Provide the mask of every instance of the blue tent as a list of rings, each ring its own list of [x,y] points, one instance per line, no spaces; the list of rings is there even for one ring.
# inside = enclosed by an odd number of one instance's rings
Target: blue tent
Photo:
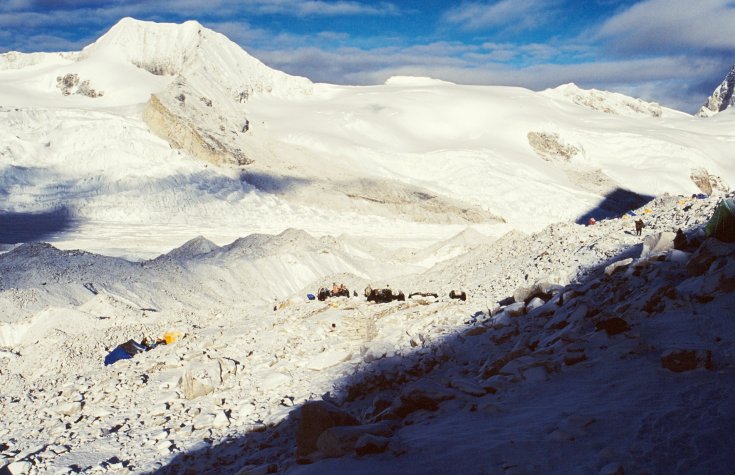
[[[123,359],[131,359],[134,355],[145,351],[146,349],[141,345],[131,339],[125,343],[119,345],[106,356],[104,360],[105,367]]]

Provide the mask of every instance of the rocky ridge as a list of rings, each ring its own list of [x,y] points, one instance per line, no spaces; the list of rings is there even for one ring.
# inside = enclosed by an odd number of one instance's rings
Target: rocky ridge
[[[735,64],[733,66],[721,84],[718,86],[700,109],[697,115],[701,117],[709,117],[715,114],[735,105],[735,95],[733,94],[735,91]]]

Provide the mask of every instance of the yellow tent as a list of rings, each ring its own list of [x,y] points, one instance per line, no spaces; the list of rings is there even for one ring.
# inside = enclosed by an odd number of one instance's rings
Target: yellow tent
[[[173,331],[175,332],[166,332],[163,337],[167,345],[172,343],[183,337],[185,335],[181,332],[177,332]]]

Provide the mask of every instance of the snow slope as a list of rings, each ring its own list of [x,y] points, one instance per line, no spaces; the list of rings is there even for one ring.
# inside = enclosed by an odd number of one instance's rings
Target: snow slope
[[[705,121],[632,98],[568,85],[539,93],[519,88],[458,85],[428,78],[396,77],[379,86],[352,87],[316,84],[269,69],[222,36],[194,22],[169,26],[125,19],[83,52],[0,55],[0,398],[0,472],[21,473],[427,473],[725,473],[732,465],[733,327],[727,316],[733,307],[733,246],[702,238],[702,227],[734,178],[735,114],[727,110]],[[107,353],[130,339],[160,338],[173,331],[179,340],[104,367]],[[657,198],[633,207],[646,224],[643,237],[634,235],[632,218],[605,207],[623,190]],[[316,400],[357,425],[314,432],[308,418]],[[361,290],[368,286],[426,295],[386,304],[366,303]],[[358,295],[311,302],[305,295],[341,282]],[[673,232],[681,227],[696,244],[684,252],[671,249]],[[574,224],[579,218],[604,212],[614,216],[590,227]],[[451,290],[466,291],[467,301],[448,298]],[[685,199],[707,188],[709,199]],[[660,253],[649,252],[661,232]]]
[[[140,258],[152,257],[201,234],[221,245],[249,232],[277,233],[292,226],[318,234],[352,233],[377,238],[404,236],[406,245],[416,248],[452,236],[468,226],[496,238],[512,228],[533,231],[558,220],[573,220],[595,209],[605,196],[620,187],[650,197],[666,192],[688,194],[700,191],[690,178],[694,169],[719,177],[726,185],[735,182],[729,153],[734,141],[731,114],[706,122],[641,101],[599,91],[582,91],[571,85],[539,93],[519,88],[464,86],[424,78],[394,77],[383,86],[349,87],[318,84],[271,70],[221,35],[192,22],[162,25],[125,18],[96,42],[77,54],[3,54],[0,69],[0,120],[7,133],[0,136],[0,177],[6,212],[27,213],[66,208],[74,224],[45,238],[65,248],[75,247]],[[103,96],[93,97],[77,93],[64,96],[56,81],[73,73]],[[94,237],[120,236],[114,247]]]

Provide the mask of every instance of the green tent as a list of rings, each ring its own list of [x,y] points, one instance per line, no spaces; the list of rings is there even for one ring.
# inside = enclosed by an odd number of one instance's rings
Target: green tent
[[[705,232],[708,237],[713,237],[724,242],[735,242],[735,201],[731,198],[727,198],[720,201],[708,223],[705,228]]]

